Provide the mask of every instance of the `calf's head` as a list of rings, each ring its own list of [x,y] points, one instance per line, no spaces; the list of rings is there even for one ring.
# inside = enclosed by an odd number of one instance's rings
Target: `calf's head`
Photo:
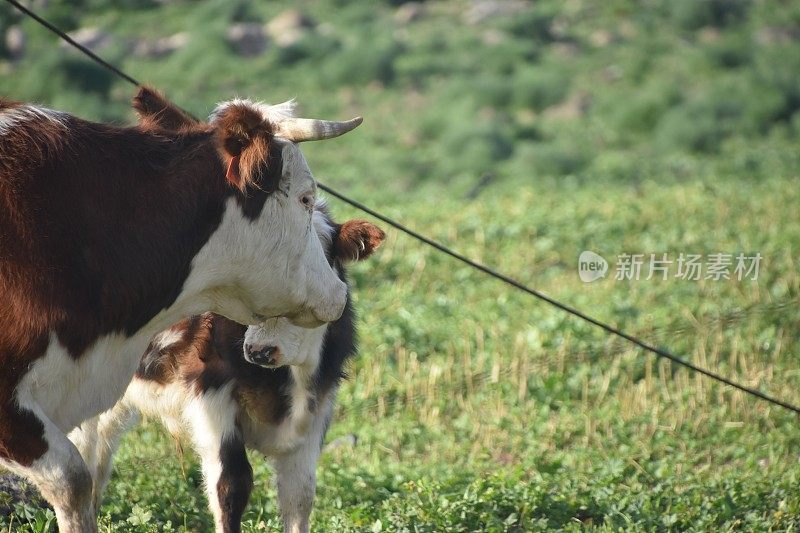
[[[285,318],[273,318],[257,326],[250,326],[246,331],[243,350],[245,359],[250,363],[269,368],[289,365],[298,366],[303,365],[316,367],[322,342],[327,326],[310,329],[298,327]],[[340,226],[331,223],[325,214],[318,211],[314,215],[314,225],[318,236],[332,264],[342,278],[344,275],[343,267],[346,262],[365,260],[381,244],[385,236],[384,232],[376,226],[368,222],[360,220],[351,220]]]
[[[208,124],[201,124],[152,90],[144,88],[134,99],[134,108],[139,112],[141,127],[177,131],[203,127],[211,134],[227,180],[233,192],[228,201],[222,224],[212,238],[214,242],[194,260],[205,267],[204,286],[211,286],[206,292],[215,310],[243,323],[259,323],[270,317],[286,316],[295,324],[311,327],[337,319],[341,314],[346,301],[346,286],[331,268],[311,221],[316,199],[316,182],[298,146],[299,142],[332,138],[352,130],[362,122],[360,118],[339,122],[295,118],[293,101],[273,106],[244,100],[234,100],[220,104],[212,113]]]

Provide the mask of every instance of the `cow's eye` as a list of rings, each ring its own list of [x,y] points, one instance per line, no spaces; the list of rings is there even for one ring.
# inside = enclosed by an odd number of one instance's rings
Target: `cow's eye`
[[[300,200],[304,207],[310,210],[314,208],[315,202],[315,197],[313,193],[307,193],[302,195]]]

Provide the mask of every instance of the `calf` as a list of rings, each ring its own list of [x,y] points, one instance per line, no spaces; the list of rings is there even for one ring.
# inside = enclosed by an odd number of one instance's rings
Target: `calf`
[[[297,328],[284,318],[272,318],[260,326],[247,327],[210,312],[189,318],[155,336],[143,357],[135,377],[117,406],[82,428],[98,446],[83,449],[87,462],[95,468],[95,498],[97,505],[110,476],[112,456],[124,431],[136,422],[140,413],[158,418],[173,435],[187,434],[201,459],[206,491],[218,532],[238,532],[254,479],[244,450],[247,446],[275,459],[280,510],[286,531],[307,531],[315,490],[315,472],[322,442],[328,426],[345,360],[356,352],[354,312],[349,296],[341,319],[314,329]],[[328,257],[341,280],[346,281],[344,262],[366,259],[383,240],[383,231],[368,222],[353,220],[341,225],[333,223],[323,207],[314,212],[314,225]]]
[[[244,323],[261,323],[266,317],[289,316],[294,322],[314,326],[339,317],[345,305],[346,285],[332,272],[311,222],[317,186],[296,142],[333,137],[356,127],[361,119],[340,123],[293,118],[293,105],[268,106],[238,99],[218,105],[208,123],[199,123],[165,106],[157,115],[181,127],[164,128],[151,116],[161,97],[143,89],[133,102],[144,118],[137,127],[122,127],[91,122],[60,112],[0,98],[0,465],[31,479],[54,508],[61,533],[96,532],[91,476],[78,451],[65,434],[80,423],[112,407],[128,386],[150,337],[181,318],[212,310]]]

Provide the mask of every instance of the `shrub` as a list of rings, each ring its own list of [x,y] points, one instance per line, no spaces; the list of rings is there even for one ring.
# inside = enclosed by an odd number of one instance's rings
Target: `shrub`
[[[678,27],[685,30],[694,30],[706,26],[723,27],[739,23],[745,20],[752,2],[748,0],[666,0],[666,7]]]
[[[752,59],[753,53],[753,49],[751,40],[747,34],[741,35],[725,36],[717,42],[711,44],[706,47],[706,52],[711,61],[717,66],[725,68],[735,68],[740,67],[746,64]]]
[[[509,130],[505,125],[492,122],[472,124],[467,127],[461,127],[457,126],[446,131],[441,140],[442,147],[444,152],[451,155],[445,166],[445,172],[452,174],[461,174],[480,175],[492,169],[495,164],[510,157],[514,150],[514,144]]]
[[[583,143],[573,140],[564,142],[542,142],[534,144],[528,144],[521,150],[520,158],[530,176],[543,177],[547,176],[560,177],[577,174],[586,168],[593,158],[587,146]]]
[[[388,85],[394,81],[396,73],[394,64],[395,60],[404,50],[402,45],[393,39],[386,39],[372,42],[368,46],[354,45],[344,48],[323,63],[323,71],[328,79],[334,83],[344,85],[355,85],[367,83],[376,80]]]
[[[520,107],[540,110],[556,104],[562,101],[570,89],[570,79],[563,69],[539,66],[525,66],[516,75],[514,81],[514,103]]]

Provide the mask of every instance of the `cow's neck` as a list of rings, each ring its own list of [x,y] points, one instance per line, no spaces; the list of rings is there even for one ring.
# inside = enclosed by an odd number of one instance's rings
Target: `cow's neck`
[[[168,139],[145,134],[136,140],[143,146],[151,146],[149,152],[126,154],[131,164],[124,168],[115,168],[109,203],[116,206],[126,196],[137,206],[123,217],[109,209],[102,212],[86,226],[92,228],[112,224],[110,232],[95,237],[93,250],[98,282],[88,290],[103,291],[93,299],[103,303],[99,308],[89,308],[97,328],[85,328],[82,335],[76,335],[74,325],[68,322],[57,329],[58,336],[73,355],[77,356],[99,335],[120,331],[128,337],[154,334],[182,318],[208,309],[200,290],[196,287],[198,278],[202,282],[202,266],[196,259],[215,237],[235,203],[224,179],[224,171],[218,158],[211,133],[187,134]],[[107,141],[104,154],[109,163],[125,156],[125,146]],[[103,202],[102,198],[88,197],[85,202]],[[151,151],[155,153],[151,161],[141,161]],[[82,313],[75,313],[76,319],[86,321]]]

